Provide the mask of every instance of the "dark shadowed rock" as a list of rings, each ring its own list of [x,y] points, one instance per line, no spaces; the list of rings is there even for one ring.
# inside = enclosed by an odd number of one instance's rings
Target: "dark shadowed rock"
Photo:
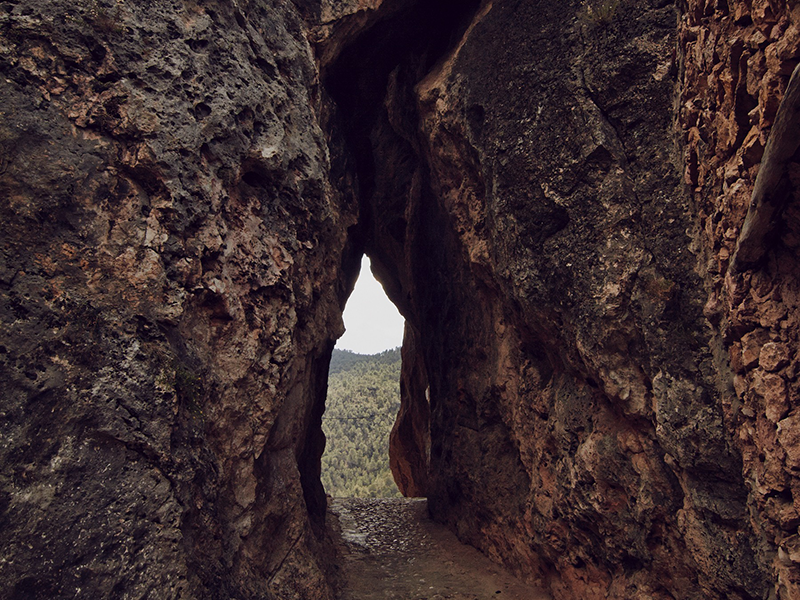
[[[756,258],[729,270],[777,108],[800,57],[800,12],[794,4],[754,0],[666,2],[621,0],[418,2],[413,0],[172,2],[32,1],[0,3],[0,522],[0,583],[10,598],[332,598],[324,495],[319,480],[326,373],[333,341],[342,331],[341,310],[364,250],[407,322],[401,408],[390,445],[397,484],[409,495],[427,495],[432,516],[517,574],[547,586],[555,598],[794,598],[800,595],[800,418],[798,414],[798,156],[782,157],[781,207],[765,220]]]
[[[0,580],[8,598],[213,598],[330,597],[322,565],[324,498],[316,472],[323,445],[319,427],[331,340],[341,332],[340,255],[355,214],[330,187],[327,145],[318,118],[316,69],[301,21],[289,6],[270,3],[150,3],[41,1],[0,6],[1,70],[2,318],[2,481],[3,540]]]

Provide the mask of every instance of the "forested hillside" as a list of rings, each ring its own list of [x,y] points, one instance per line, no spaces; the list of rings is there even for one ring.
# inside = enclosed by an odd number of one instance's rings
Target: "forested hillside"
[[[399,348],[374,355],[362,355],[348,351],[334,350],[329,373],[327,403],[322,425],[327,438],[326,450],[322,460],[322,481],[327,493],[335,497],[400,497],[391,475],[388,454],[389,435],[400,404],[399,382],[401,360]]]

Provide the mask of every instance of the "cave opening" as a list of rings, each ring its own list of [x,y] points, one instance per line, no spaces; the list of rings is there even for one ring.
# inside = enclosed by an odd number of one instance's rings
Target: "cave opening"
[[[371,355],[401,347],[405,319],[388,297],[382,285],[373,275],[371,262],[368,256],[364,255],[361,262],[360,272],[353,291],[348,299],[343,315],[346,330],[344,335],[337,340],[336,348],[364,355]]]
[[[448,276],[452,248],[441,240],[445,226],[430,185],[419,139],[420,130],[414,88],[458,42],[480,6],[480,0],[426,2],[406,0],[378,10],[367,27],[353,38],[333,39],[327,49],[322,49],[321,81],[332,108],[327,126],[330,133],[332,175],[343,195],[351,197],[358,207],[358,222],[348,230],[348,247],[343,258],[350,282],[345,282],[340,297],[343,304],[355,277],[362,254],[370,257],[373,271],[389,299],[407,319],[400,361],[400,404],[392,430],[389,455],[394,480],[404,496],[427,497],[428,470],[431,454],[430,413],[430,390],[425,355],[426,338],[441,335],[442,299],[448,297],[444,286]],[[315,443],[307,463],[306,484],[316,495],[324,489],[319,478],[328,458]],[[323,439],[323,427],[333,419],[329,408],[324,409],[324,395],[316,413],[320,429],[310,434]],[[437,332],[422,335],[432,321]]]
[[[329,368],[326,407],[321,421],[327,444],[322,459],[321,478],[326,494],[332,497],[384,498],[401,496],[392,476],[389,463],[389,436],[400,408],[401,347],[405,321],[372,272],[369,258],[364,254],[357,281],[344,310],[345,333],[338,341],[333,351]]]

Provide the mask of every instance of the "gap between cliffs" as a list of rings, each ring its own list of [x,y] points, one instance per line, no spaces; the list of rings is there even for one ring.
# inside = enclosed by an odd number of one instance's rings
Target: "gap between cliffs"
[[[420,131],[414,88],[459,41],[481,3],[476,0],[465,2],[446,0],[436,3],[405,1],[381,6],[371,14],[364,29],[355,34],[346,23],[340,28],[347,33],[339,37],[334,34],[317,47],[318,55],[324,57],[320,66],[322,83],[329,102],[330,114],[327,124],[331,146],[332,179],[359,207],[359,220],[348,232],[348,249],[344,257],[345,281],[342,305],[352,291],[362,254],[370,256],[375,275],[406,321],[401,382],[401,408],[391,436],[390,461],[395,480],[404,496],[425,497],[430,447],[428,377],[419,344],[420,293],[413,282],[428,279],[414,266],[420,255],[432,263],[431,252],[448,254],[439,237],[444,226],[444,214],[425,214],[436,210],[418,135]],[[319,462],[325,444],[313,443],[301,462],[307,505],[318,520],[325,497],[318,480]],[[430,302],[438,295],[433,285],[424,292]],[[311,431],[308,438],[321,439],[316,431]],[[316,418],[310,427],[318,427]]]

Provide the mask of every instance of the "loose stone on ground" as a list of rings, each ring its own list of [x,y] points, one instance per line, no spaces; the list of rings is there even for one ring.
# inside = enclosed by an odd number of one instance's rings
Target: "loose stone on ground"
[[[462,544],[449,530],[429,519],[426,499],[332,499],[329,503],[329,517],[341,530],[340,551],[343,557],[343,588],[339,600],[482,600],[493,598],[508,600],[548,600],[548,595],[520,581],[473,548]]]

